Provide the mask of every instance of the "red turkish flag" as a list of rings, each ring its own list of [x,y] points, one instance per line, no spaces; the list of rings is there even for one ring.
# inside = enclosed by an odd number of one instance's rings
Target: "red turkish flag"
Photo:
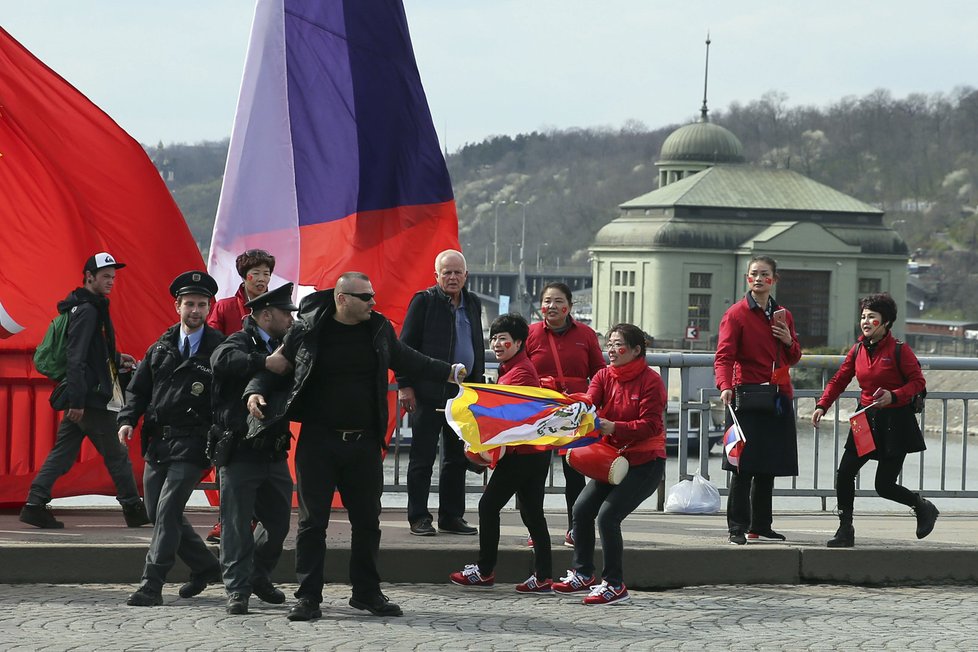
[[[5,31],[0,28],[0,213],[3,217],[3,235],[0,242],[0,299],[5,313],[24,329],[0,342],[0,452],[0,482],[0,505],[24,501],[31,480],[51,447],[59,416],[46,403],[52,384],[33,370],[32,354],[56,312],[56,303],[83,282],[83,262],[95,253],[106,251],[128,266],[120,270],[110,299],[119,350],[141,358],[149,344],[177,319],[167,288],[180,272],[204,268],[203,260],[175,202],[141,146],[81,93],[35,57]],[[100,458],[86,441],[78,464],[54,486],[55,496],[116,492]],[[137,450],[137,480],[142,480]]]

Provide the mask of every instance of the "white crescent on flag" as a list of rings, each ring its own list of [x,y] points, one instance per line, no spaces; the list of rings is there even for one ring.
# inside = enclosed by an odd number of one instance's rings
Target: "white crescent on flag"
[[[4,307],[2,303],[0,303],[0,339],[6,339],[24,330],[24,327],[17,323],[10,315]]]

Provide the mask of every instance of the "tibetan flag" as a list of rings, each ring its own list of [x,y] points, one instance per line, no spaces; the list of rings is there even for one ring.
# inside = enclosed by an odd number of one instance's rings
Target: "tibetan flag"
[[[479,453],[508,445],[531,445],[560,447],[585,437],[595,429],[596,411],[592,404],[568,397],[558,392],[542,388],[474,383],[463,384],[458,395],[446,403],[446,420],[464,443],[467,451]]]
[[[263,247],[276,257],[275,275],[303,286],[303,291],[333,287],[340,273],[359,270],[371,278],[379,308],[399,329],[412,294],[432,284],[434,258],[441,250],[458,247],[456,210],[447,167],[436,136],[414,55],[401,0],[258,0],[232,133],[226,170],[210,250],[209,268],[228,297],[239,284],[233,261],[241,251]]]
[[[871,405],[854,413],[849,419],[853,440],[858,457],[864,456],[876,450],[873,434],[867,416],[867,411]]]
[[[724,434],[723,441],[723,449],[729,463],[734,467],[739,468],[740,459],[746,442],[745,437],[732,407],[728,406],[733,422]]]
[[[57,313],[56,304],[83,282],[83,264],[93,254],[106,250],[128,266],[119,270],[110,299],[118,350],[141,358],[149,344],[177,319],[167,286],[180,272],[204,266],[201,255],[167,187],[141,145],[79,91],[34,56],[4,30],[0,28],[0,215],[3,221],[3,236],[0,240],[0,303],[0,328],[7,333],[23,327],[15,336],[0,340],[0,405],[5,405],[0,422],[0,504],[23,503],[31,481],[52,446],[58,419],[46,400],[53,385],[34,370],[31,356]],[[88,441],[71,471],[53,486],[57,497],[93,493],[116,494],[103,462]],[[138,446],[132,452],[137,480],[142,478]]]

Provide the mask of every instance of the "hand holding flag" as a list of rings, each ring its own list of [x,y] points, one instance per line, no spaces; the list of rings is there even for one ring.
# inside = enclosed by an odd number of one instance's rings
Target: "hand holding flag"
[[[531,445],[560,447],[584,438],[595,429],[596,412],[594,406],[571,399],[556,391],[535,387],[474,384],[462,384],[460,394],[446,403],[446,420],[465,445],[466,450],[476,453],[488,451],[507,445]]]
[[[735,413],[732,406],[727,406],[733,420],[732,425],[726,430],[723,440],[724,451],[730,464],[739,469],[740,459],[746,440]]]

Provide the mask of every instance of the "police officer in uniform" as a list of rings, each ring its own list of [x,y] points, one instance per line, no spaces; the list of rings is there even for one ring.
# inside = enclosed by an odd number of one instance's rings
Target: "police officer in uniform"
[[[248,301],[245,305],[252,313],[244,319],[243,329],[230,335],[212,354],[214,409],[214,425],[211,430],[211,460],[220,470],[222,536],[220,542],[225,587],[228,595],[227,612],[231,614],[246,614],[251,593],[266,603],[281,604],[285,602],[285,594],[271,584],[270,575],[279,559],[290,524],[293,484],[287,461],[291,436],[288,421],[282,421],[256,437],[248,438],[247,408],[242,397],[247,383],[257,372],[274,367],[274,360],[268,361],[269,355],[277,349],[293,322],[292,311],[299,309],[292,302],[293,283],[288,283]],[[253,516],[262,524],[253,534],[251,524]]]
[[[179,589],[180,596],[186,598],[197,595],[211,582],[221,581],[220,563],[183,515],[185,506],[209,464],[205,452],[208,430],[211,424],[211,382],[210,356],[224,338],[223,334],[205,325],[210,303],[218,288],[215,280],[203,271],[190,271],[178,276],[169,286],[180,322],[171,327],[148,349],[127,390],[127,401],[118,418],[120,442],[127,443],[140,417],[145,415],[141,439],[144,460],[144,490],[146,506],[154,527],[140,588],[126,600],[129,606],[153,606],[162,604],[162,586],[178,555],[191,568],[191,579]]]

